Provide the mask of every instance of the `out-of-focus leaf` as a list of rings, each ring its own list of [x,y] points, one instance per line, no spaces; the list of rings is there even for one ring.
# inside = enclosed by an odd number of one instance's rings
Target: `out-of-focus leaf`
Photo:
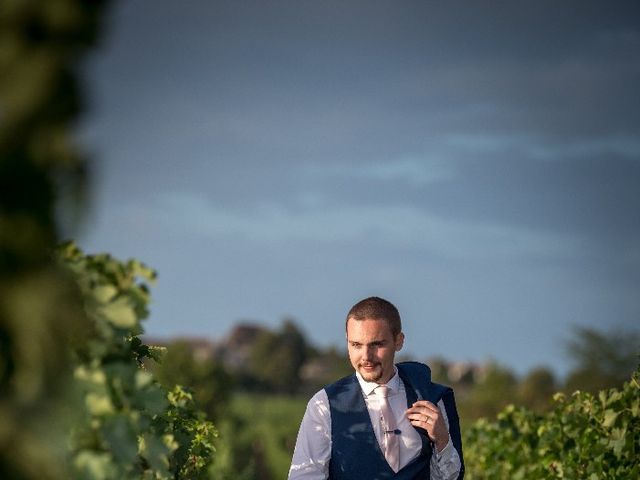
[[[132,329],[136,324],[137,318],[133,309],[128,299],[124,298],[119,298],[105,306],[99,307],[98,312],[102,315],[115,326],[122,329]]]
[[[126,415],[120,414],[108,416],[102,428],[105,439],[116,462],[126,464],[133,463],[137,454],[138,448],[137,435],[130,419]]]
[[[112,457],[109,453],[89,451],[82,451],[76,455],[73,462],[77,472],[82,480],[109,480],[115,478],[115,469],[113,465]]]

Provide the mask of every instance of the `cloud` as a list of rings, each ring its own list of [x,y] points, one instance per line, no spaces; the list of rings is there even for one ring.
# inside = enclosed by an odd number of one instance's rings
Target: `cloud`
[[[445,136],[445,143],[455,148],[480,155],[485,154],[493,154],[513,151],[523,154],[527,158],[535,160],[568,160],[605,155],[614,155],[626,158],[640,160],[640,136],[636,135],[616,134],[609,134],[579,138],[556,139],[533,135],[495,134],[469,134],[456,133]]]
[[[321,164],[305,165],[302,173],[315,181],[324,178],[359,179],[403,183],[418,187],[453,179],[456,175],[454,165],[433,157],[406,157],[396,161],[382,162],[352,163],[334,163],[326,162]]]
[[[276,204],[265,205],[253,210],[225,209],[209,201],[205,195],[182,192],[160,194],[149,208],[148,217],[168,228],[183,230],[213,238],[236,237],[249,242],[269,242],[273,243],[300,242],[351,244],[394,249],[414,249],[454,258],[493,258],[574,256],[581,250],[580,239],[569,235],[543,233],[527,229],[487,223],[460,222],[444,219],[410,206],[339,206],[290,210]]]

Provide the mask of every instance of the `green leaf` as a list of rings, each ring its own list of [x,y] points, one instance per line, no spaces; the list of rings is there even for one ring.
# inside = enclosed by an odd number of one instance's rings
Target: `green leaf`
[[[599,399],[603,407],[606,407],[607,403],[607,392],[604,390],[603,390],[599,392]]]
[[[115,477],[115,470],[113,465],[111,456],[108,453],[96,452],[85,450],[80,452],[76,455],[73,463],[76,470],[81,474],[80,478],[88,480],[107,480]]]
[[[169,402],[166,395],[166,392],[158,386],[150,386],[150,387],[137,391],[135,394],[136,405],[143,409],[145,413],[152,416],[160,414],[167,409]]]
[[[134,463],[138,450],[138,444],[135,430],[130,419],[123,415],[118,415],[110,418],[105,423],[102,430],[105,438],[116,461],[126,464]]]
[[[612,431],[611,437],[609,441],[609,447],[613,449],[616,457],[620,457],[621,452],[625,445],[626,430],[624,429],[617,428]]]
[[[145,434],[142,438],[140,444],[140,453],[147,461],[152,469],[167,475],[169,474],[169,456],[173,450],[168,447],[163,439],[150,434]]]
[[[102,285],[94,288],[93,291],[94,298],[101,303],[107,303],[111,301],[115,297],[118,292],[117,288],[112,285]]]
[[[619,414],[620,413],[610,409],[605,411],[604,420],[603,419],[602,425],[606,428],[610,428],[615,422]]]
[[[149,346],[147,354],[148,354],[149,358],[150,358],[159,363],[163,362],[162,361],[163,356],[165,355],[167,350],[166,347],[153,346]]]
[[[127,299],[125,297],[121,297],[107,305],[98,309],[98,313],[103,316],[112,324],[118,328],[127,329],[131,329],[136,326],[137,320],[134,310]]]
[[[67,246],[68,256],[75,255],[66,261],[70,274],[74,276],[85,299],[88,320],[93,323],[90,336],[75,357],[76,365],[74,377],[84,395],[84,413],[82,423],[75,427],[72,442],[73,448],[74,480],[138,480],[147,479],[161,480],[203,478],[213,458],[213,439],[216,433],[212,423],[203,420],[205,415],[196,408],[192,392],[178,387],[169,393],[161,386],[141,361],[147,357],[159,360],[165,349],[160,347],[147,347],[135,335],[142,332],[141,319],[148,315],[149,291],[141,279],[154,279],[155,272],[135,260],[125,265],[106,254],[88,256]]]
[[[114,412],[114,407],[109,396],[105,393],[88,393],[85,398],[85,404],[89,413],[94,416],[98,416],[110,414]]]

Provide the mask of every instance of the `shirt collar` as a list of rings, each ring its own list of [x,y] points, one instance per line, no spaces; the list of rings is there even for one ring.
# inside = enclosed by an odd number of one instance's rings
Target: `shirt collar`
[[[374,382],[369,382],[363,379],[360,373],[356,371],[356,376],[362,390],[365,396],[371,395],[379,385],[378,383]],[[398,392],[400,388],[400,380],[397,369],[394,365],[394,374],[391,378],[386,385],[387,385],[391,392]]]

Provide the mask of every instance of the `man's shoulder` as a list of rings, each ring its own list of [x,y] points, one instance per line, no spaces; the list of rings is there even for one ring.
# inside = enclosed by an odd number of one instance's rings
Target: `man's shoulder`
[[[327,394],[324,388],[322,388],[315,393],[309,400],[307,403],[307,409],[313,408],[320,409],[324,408],[328,403],[328,399]]]
[[[436,403],[440,398],[453,392],[449,386],[433,382],[431,376],[431,370],[428,365],[420,362],[410,361],[405,362],[400,362],[395,366],[398,368],[399,374],[404,383],[409,383],[419,393],[421,397]]]
[[[422,379],[428,382],[431,382],[431,370],[429,366],[423,363],[414,361],[406,361],[395,364],[401,375],[407,375]]]

